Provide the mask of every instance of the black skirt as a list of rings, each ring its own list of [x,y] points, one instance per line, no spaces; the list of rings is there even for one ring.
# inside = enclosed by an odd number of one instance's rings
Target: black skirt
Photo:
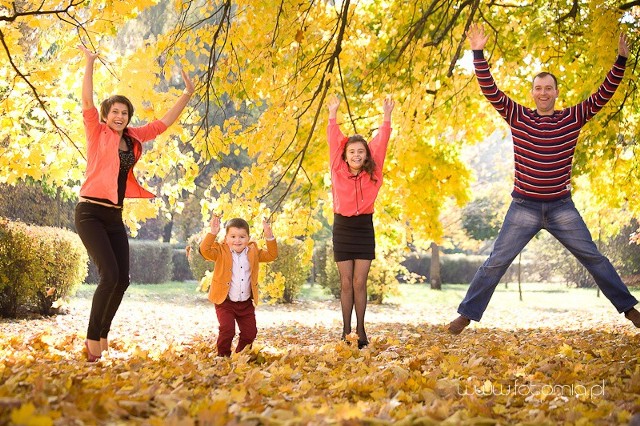
[[[366,214],[354,216],[343,216],[334,212],[333,237],[333,242],[334,260],[337,262],[348,260],[360,259],[371,260],[375,259],[375,236],[372,218],[373,214]]]

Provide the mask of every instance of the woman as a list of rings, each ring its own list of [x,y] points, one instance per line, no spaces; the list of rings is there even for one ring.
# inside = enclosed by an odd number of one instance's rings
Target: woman
[[[368,339],[365,331],[364,322],[367,300],[367,292],[366,285],[371,262],[375,257],[375,238],[372,217],[375,201],[382,183],[382,170],[391,131],[391,115],[395,102],[389,97],[385,98],[383,105],[384,115],[383,122],[377,134],[369,143],[360,135],[345,137],[336,122],[337,112],[340,101],[336,96],[332,96],[328,101],[329,121],[327,132],[329,145],[334,217],[333,234],[333,243],[334,257],[339,271],[341,284],[341,304],[343,319],[343,340],[351,331],[351,314],[355,305],[357,323],[358,347],[362,348],[368,345]]]
[[[195,87],[185,72],[181,71],[186,88],[172,108],[160,119],[140,127],[128,127],[134,111],[133,105],[126,97],[118,95],[112,96],[101,103],[99,114],[93,102],[93,67],[98,54],[90,51],[83,46],[79,46],[86,58],[85,72],[82,87],[82,106],[87,145],[87,168],[75,214],[75,224],[77,232],[99,271],[100,279],[93,298],[85,346],[88,361],[94,362],[100,359],[103,351],[108,351],[108,335],[112,321],[129,284],[129,249],[128,238],[122,218],[122,206],[125,197],[140,198],[154,198],[153,194],[143,188],[136,180],[132,171],[142,152],[142,143],[153,139],[175,122],[189,101]]]

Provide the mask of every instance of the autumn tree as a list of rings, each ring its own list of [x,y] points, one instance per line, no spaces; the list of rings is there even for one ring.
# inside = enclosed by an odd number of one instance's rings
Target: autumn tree
[[[395,1],[357,2],[182,1],[90,2],[75,0],[0,2],[0,151],[1,181],[11,184],[26,176],[75,192],[82,179],[85,160],[79,102],[81,62],[76,46],[80,42],[101,53],[102,66],[96,67],[96,85],[102,97],[115,92],[126,93],[139,108],[135,118],[142,123],[163,112],[179,90],[177,69],[182,66],[197,80],[197,93],[181,123],[154,142],[139,165],[139,177],[159,195],[155,201],[130,202],[125,214],[134,232],[139,221],[159,214],[180,214],[185,199],[201,188],[200,214],[206,218],[211,210],[251,219],[274,214],[276,234],[289,236],[312,235],[319,229],[322,217],[332,217],[325,135],[327,93],[336,93],[345,100],[341,126],[349,133],[373,134],[380,120],[382,98],[391,93],[397,103],[383,189],[376,206],[376,228],[387,245],[401,247],[408,240],[425,248],[444,237],[439,217],[448,198],[461,206],[469,200],[470,173],[459,153],[465,144],[474,144],[506,126],[480,93],[471,69],[464,32],[473,21],[483,23],[492,37],[486,53],[499,86],[517,101],[529,104],[529,78],[542,68],[559,75],[562,104],[567,105],[583,100],[599,84],[615,59],[617,35],[623,30],[631,36],[632,51],[625,80],[608,106],[585,128],[575,158],[576,191],[591,195],[594,204],[640,217],[640,204],[634,201],[639,189],[637,150],[638,100],[637,91],[638,9],[630,3],[623,9],[609,0],[581,1],[502,2],[428,0],[410,3]],[[148,30],[134,32],[140,16],[152,23]],[[136,34],[116,48],[114,41],[125,34]]]

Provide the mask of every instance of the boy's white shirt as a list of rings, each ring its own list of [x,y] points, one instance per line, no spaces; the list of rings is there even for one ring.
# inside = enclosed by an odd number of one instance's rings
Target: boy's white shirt
[[[238,302],[245,301],[251,298],[251,284],[250,280],[251,274],[251,266],[248,259],[248,246],[242,252],[238,253],[232,250],[231,252],[233,261],[232,264],[232,277],[228,297],[231,301]]]

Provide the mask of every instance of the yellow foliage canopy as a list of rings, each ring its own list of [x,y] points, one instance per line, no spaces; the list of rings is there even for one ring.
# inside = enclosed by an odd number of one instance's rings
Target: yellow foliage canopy
[[[100,99],[114,92],[125,93],[137,107],[137,123],[161,116],[178,94],[179,68],[184,67],[197,80],[197,95],[182,118],[145,153],[137,174],[162,198],[152,209],[175,212],[186,195],[204,189],[203,216],[208,217],[207,206],[217,205],[223,211],[239,210],[250,217],[275,214],[288,235],[311,235],[320,227],[318,220],[331,211],[325,134],[327,93],[338,93],[343,99],[339,119],[346,133],[374,134],[382,117],[381,102],[387,93],[396,98],[392,138],[385,169],[385,184],[377,204],[377,215],[393,225],[394,246],[409,240],[421,246],[444,235],[440,218],[449,198],[462,206],[469,198],[470,172],[461,159],[462,146],[478,142],[505,126],[480,93],[469,66],[469,53],[464,34],[470,22],[483,22],[491,34],[486,53],[500,87],[518,101],[529,104],[529,77],[544,67],[561,76],[561,96],[563,104],[577,103],[597,87],[615,58],[617,34],[626,30],[633,46],[626,79],[609,105],[587,126],[575,157],[574,176],[586,176],[577,189],[595,195],[596,209],[615,208],[640,218],[640,203],[636,202],[640,181],[637,151],[638,103],[636,94],[638,11],[623,11],[604,0],[526,3],[514,9],[510,2],[405,2],[395,1],[361,2],[227,1],[212,3],[154,1],[118,2],[68,2],[20,2],[15,8],[7,2],[0,4],[0,31],[4,45],[0,52],[0,181],[12,183],[26,175],[75,192],[83,176],[84,147],[79,104],[82,58],[75,46],[82,42],[102,53],[95,77]],[[131,205],[133,222],[149,216],[138,203]],[[291,217],[287,212],[302,212],[309,220]]]

